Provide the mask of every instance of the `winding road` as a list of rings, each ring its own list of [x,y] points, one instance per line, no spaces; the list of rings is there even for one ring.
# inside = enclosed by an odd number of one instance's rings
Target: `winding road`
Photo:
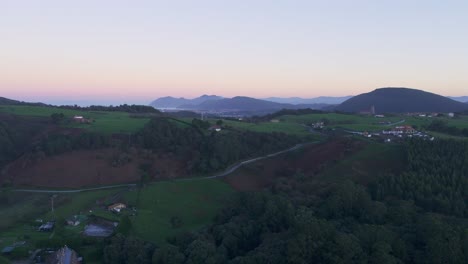
[[[305,145],[317,143],[318,141],[315,142],[313,142],[302,144],[298,144],[290,148],[274,153],[263,156],[258,157],[240,162],[228,168],[223,172],[211,176],[197,177],[187,178],[183,178],[168,180],[161,180],[164,181],[187,181],[209,179],[225,177],[238,169],[244,165],[268,158],[274,157],[282,154],[296,150],[305,146]],[[18,192],[41,193],[78,193],[82,192],[100,190],[117,188],[128,187],[136,187],[138,184],[119,184],[115,185],[110,185],[98,187],[67,190],[33,189],[17,189],[11,190]]]

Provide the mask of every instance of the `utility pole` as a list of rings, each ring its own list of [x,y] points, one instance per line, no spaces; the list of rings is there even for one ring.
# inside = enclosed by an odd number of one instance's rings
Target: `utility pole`
[[[55,193],[51,198],[51,210],[54,215],[54,198],[58,197],[57,196]]]

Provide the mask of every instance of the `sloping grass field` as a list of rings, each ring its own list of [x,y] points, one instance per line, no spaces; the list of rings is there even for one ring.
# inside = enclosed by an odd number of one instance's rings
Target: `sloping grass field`
[[[137,215],[131,218],[134,235],[158,244],[165,243],[166,239],[170,237],[187,231],[196,230],[210,223],[220,208],[233,191],[229,185],[218,179],[200,179],[198,180],[176,181],[158,182],[142,189],[139,194],[137,190],[126,193],[125,198],[129,204],[136,204],[137,210]],[[180,225],[175,226],[171,223],[171,219],[177,219]]]
[[[72,121],[64,124],[64,126],[70,127],[81,128],[94,132],[109,133],[132,133],[137,131],[144,127],[144,126],[149,120],[149,118],[139,117],[140,118],[132,117],[129,113],[123,112],[97,111],[84,111],[69,109],[65,109],[49,106],[33,106],[11,105],[6,105],[4,106],[0,106],[0,113],[5,113],[17,115],[31,116],[48,117],[55,113],[63,113],[67,119],[71,120],[75,115],[81,116],[94,121],[89,124],[84,124],[76,123]]]

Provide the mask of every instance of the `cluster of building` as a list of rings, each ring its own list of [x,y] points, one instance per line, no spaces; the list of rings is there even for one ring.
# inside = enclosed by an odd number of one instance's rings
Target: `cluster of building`
[[[396,126],[393,128],[386,130],[381,131],[383,132],[374,132],[370,133],[366,131],[367,132],[359,132],[347,131],[350,133],[365,136],[363,137],[372,138],[383,139],[384,142],[391,142],[395,139],[416,137],[425,139],[433,141],[435,139],[429,135],[424,133],[417,130],[411,126],[407,125],[403,125],[401,126]]]
[[[455,117],[455,113],[451,112],[446,114],[444,113],[409,113],[405,114],[408,116],[421,117],[429,117],[427,118],[437,117],[446,116],[451,118]]]
[[[110,237],[119,223],[110,221],[103,218],[94,218],[92,222],[88,221],[88,216],[83,214],[77,214],[66,219],[66,224],[73,227],[84,225],[82,235],[90,237]],[[35,250],[29,258],[35,262],[32,263],[59,264],[73,264],[82,263],[83,259],[72,249],[66,246],[59,248],[48,248]],[[37,227],[36,226],[38,232],[53,232],[57,224],[56,221],[46,221],[42,219],[36,219]],[[26,241],[21,241],[1,248],[0,253],[2,255],[8,256],[14,254],[14,250],[18,247],[23,247],[26,243]],[[104,207],[104,208],[113,213],[121,213],[129,207],[126,204],[121,202],[117,202]],[[133,214],[137,211],[134,207],[128,212]]]
[[[397,126],[392,129],[382,131],[382,134],[387,135],[392,135],[396,136],[401,135],[411,135],[417,133],[417,132],[412,126],[406,125],[402,125],[404,126]]]
[[[317,123],[312,123],[311,126],[313,129],[323,129],[325,126],[324,122],[315,122]]]

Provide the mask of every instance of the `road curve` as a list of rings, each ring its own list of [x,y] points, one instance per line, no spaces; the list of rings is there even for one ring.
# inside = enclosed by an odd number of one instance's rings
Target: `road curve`
[[[263,156],[258,157],[244,161],[238,163],[228,168],[223,172],[211,176],[184,178],[157,181],[152,183],[155,183],[165,181],[173,181],[171,182],[180,181],[186,181],[208,179],[219,178],[224,177],[230,174],[238,169],[244,165],[268,158],[274,157],[279,155],[299,149],[307,144],[298,144],[294,146],[285,150]],[[11,190],[18,192],[41,193],[78,193],[82,192],[100,190],[117,188],[126,187],[136,187],[138,184],[120,184],[116,185],[110,185],[98,187],[77,189],[69,190],[53,190],[43,189],[39,190],[33,189],[17,189]],[[309,144],[313,144],[318,142],[317,140],[316,142],[306,143]]]

